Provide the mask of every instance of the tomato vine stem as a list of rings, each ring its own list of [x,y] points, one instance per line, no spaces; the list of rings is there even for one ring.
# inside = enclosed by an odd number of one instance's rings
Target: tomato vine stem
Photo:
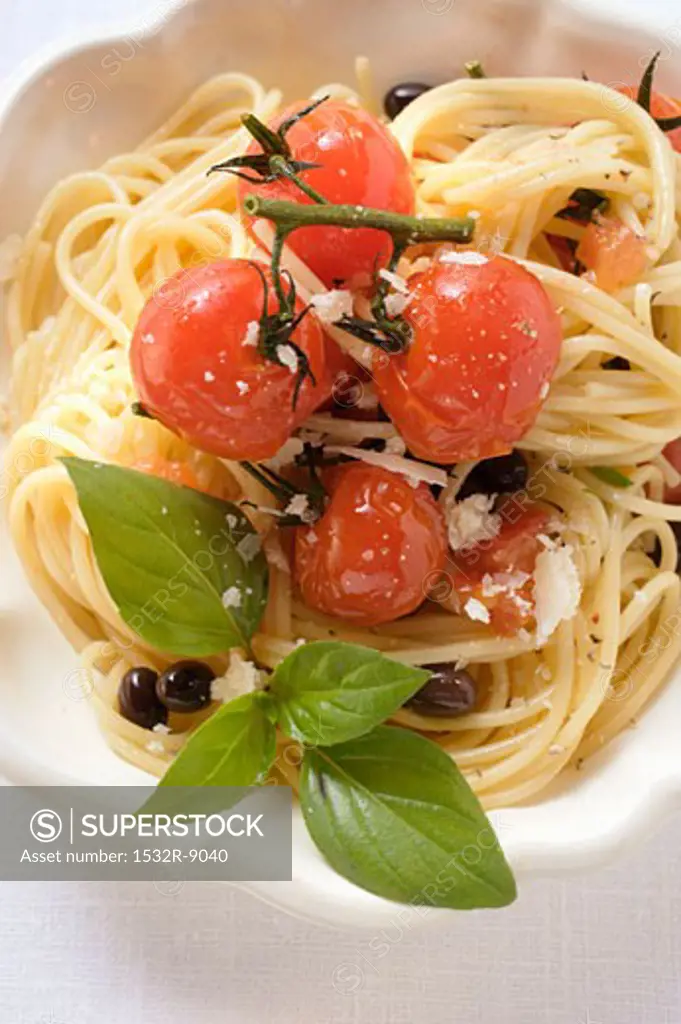
[[[305,205],[283,200],[266,199],[251,193],[244,198],[244,211],[252,217],[271,220],[280,232],[287,235],[298,228],[312,226],[336,226],[349,229],[372,228],[385,231],[391,235],[395,244],[403,248],[413,244],[428,242],[450,241],[462,244],[469,243],[473,237],[475,222],[472,218],[433,218],[409,216],[369,207],[344,204],[338,205],[327,204]]]

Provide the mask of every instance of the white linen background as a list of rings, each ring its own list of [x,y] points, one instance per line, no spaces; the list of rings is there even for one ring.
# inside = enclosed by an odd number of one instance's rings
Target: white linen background
[[[681,1024],[681,816],[677,816],[615,866],[565,881],[548,880],[524,885],[519,901],[508,911],[453,915],[445,931],[392,926],[384,931],[342,932],[293,920],[226,885],[187,883],[175,895],[164,895],[151,884],[0,884],[0,1024],[306,1024],[646,1024]],[[119,20],[153,5],[145,0],[0,0],[0,78],[16,69],[22,59],[58,36]],[[640,0],[609,0],[611,6],[643,13],[651,7]],[[673,21],[680,15],[676,0],[656,0]]]

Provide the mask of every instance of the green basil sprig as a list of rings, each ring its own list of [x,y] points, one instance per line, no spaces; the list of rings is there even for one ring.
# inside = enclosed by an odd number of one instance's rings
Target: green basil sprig
[[[303,816],[313,841],[335,870],[355,884],[387,899],[441,907],[499,907],[514,901],[516,884],[486,815],[453,761],[433,742],[411,731],[383,725],[429,678],[425,670],[403,665],[371,649],[339,642],[315,642],[297,648],[274,669],[266,689],[229,701],[195,731],[168,769],[144,811],[186,811],[185,804],[217,811],[229,805],[221,788],[263,784],[276,758],[276,729],[303,745],[300,798]],[[203,656],[247,645],[262,616],[267,594],[267,566],[253,527],[237,506],[133,470],[71,458],[63,460],[76,489],[102,576],[124,620],[149,643],[172,654]]]
[[[79,504],[91,536],[95,557],[108,590],[125,622],[149,644],[170,654],[201,657],[223,652],[235,646],[246,647],[261,618],[266,603],[268,581],[267,564],[254,528],[239,507],[198,491],[135,470],[73,458],[62,460],[76,488]]]
[[[277,666],[270,682],[270,689],[276,699],[279,725],[285,734],[301,742],[322,746],[340,743],[359,737],[394,713],[429,679],[429,672],[386,659],[380,652],[353,644],[321,641],[299,647]]]
[[[282,733],[304,743],[300,798],[304,818],[313,842],[337,872],[362,888],[387,899],[448,908],[499,907],[515,900],[515,881],[484,811],[454,762],[436,744],[410,731],[379,724],[422,686],[429,673],[394,662],[374,650],[340,642],[312,642],[295,650],[275,668],[267,692],[255,695],[267,704],[238,697],[197,729],[161,781],[160,786],[240,785],[260,783],[264,764],[275,762],[266,719],[277,720]],[[239,742],[234,741],[235,723],[228,712],[238,704]],[[252,728],[256,741],[249,754],[247,737]]]
[[[425,903],[459,909],[506,906],[515,896],[515,885],[497,839],[474,794],[450,758],[438,746],[415,732],[381,725],[358,739],[331,748],[306,751],[302,764],[300,802],[310,836],[338,873],[376,894],[396,901]]]

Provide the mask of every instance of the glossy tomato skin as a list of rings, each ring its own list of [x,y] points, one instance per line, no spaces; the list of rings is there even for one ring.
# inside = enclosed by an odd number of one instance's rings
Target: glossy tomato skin
[[[653,91],[651,98],[651,115],[656,118],[665,118],[676,117],[681,114],[681,102],[660,92]],[[681,152],[681,128],[677,128],[665,133],[675,151]],[[638,86],[621,86],[618,91],[635,101],[638,91]]]
[[[293,410],[295,373],[261,356],[257,347],[245,343],[249,323],[260,320],[263,309],[263,284],[255,265],[247,260],[231,259],[177,273],[144,307],[131,342],[131,367],[141,404],[158,420],[199,449],[230,459],[259,460],[273,456],[294,430],[330,395],[333,378],[327,367],[327,340],[319,323],[311,314],[305,317],[291,338],[307,354],[317,385],[306,378]],[[264,271],[269,285],[269,313],[278,309],[268,271]],[[302,302],[296,302],[296,311],[303,310]]]
[[[648,264],[645,239],[638,236],[618,218],[598,216],[585,230],[576,252],[577,259],[595,275],[596,284],[609,293],[615,292],[635,282],[646,270]]]
[[[446,464],[467,459],[482,459],[504,454],[530,429],[537,415],[559,357],[562,336],[560,320],[540,282],[524,268],[504,257],[496,256],[481,263],[435,262],[421,275],[415,276],[414,298],[404,314],[413,331],[413,341],[405,353],[387,358],[381,353],[373,361],[379,399],[413,454],[426,460]]]
[[[302,180],[334,204],[362,205],[412,215],[415,205],[415,195],[407,159],[388,129],[368,112],[340,101],[328,101],[296,123],[285,135],[294,159],[320,164],[318,168],[300,172]],[[368,285],[376,268],[387,264],[393,246],[387,233],[371,229],[350,230],[334,227],[310,227],[297,230],[287,239],[290,247],[328,287],[340,281],[353,288]],[[258,185],[240,180],[238,187],[241,204],[247,194],[254,193],[264,198],[284,200],[307,204],[313,202],[294,183],[281,179],[268,184]],[[307,102],[301,101],[286,109],[270,126],[275,129],[287,118],[306,106]],[[261,153],[261,148],[255,140],[249,148],[248,153]]]
[[[196,490],[200,489],[198,479],[192,468],[185,463],[175,460],[167,460],[157,455],[146,458],[140,458],[135,460],[132,468],[140,472],[160,478],[174,484],[191,488]]]
[[[325,484],[330,494],[330,501],[322,518],[313,527],[301,527],[296,531],[294,564],[295,580],[308,607],[362,626],[372,626],[391,621],[414,611],[424,600],[428,575],[443,568],[446,556],[446,537],[443,515],[425,484],[414,488],[403,477],[383,469],[358,462],[339,467],[325,475]]]
[[[548,512],[539,506],[529,506],[519,514],[517,505],[510,499],[507,506],[509,515],[506,519],[502,505],[502,526],[497,536],[465,553],[459,553],[453,558],[449,571],[452,590],[444,602],[447,607],[460,613],[469,598],[475,598],[488,608],[492,630],[501,635],[515,635],[519,629],[532,627],[534,620],[533,579],[528,579],[514,594],[505,592],[489,594],[482,581],[487,575],[523,573],[530,577],[534,570],[536,559],[543,547],[537,536],[547,529],[550,516]]]

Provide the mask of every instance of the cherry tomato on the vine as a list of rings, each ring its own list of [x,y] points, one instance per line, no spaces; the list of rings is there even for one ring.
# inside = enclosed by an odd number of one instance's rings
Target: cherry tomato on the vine
[[[199,449],[232,459],[259,460],[273,456],[296,428],[330,395],[338,359],[315,316],[307,314],[289,339],[305,353],[317,385],[305,378],[294,409],[293,400],[296,383],[296,366],[279,365],[261,355],[249,326],[262,317],[264,300],[263,281],[255,265],[247,260],[230,259],[175,274],[144,307],[131,342],[131,362],[134,381],[142,404],[151,415]],[[264,271],[268,286],[268,313],[278,311],[269,271]],[[303,303],[296,300],[295,313],[302,311]]]
[[[516,519],[502,519],[502,526],[497,536],[473,548],[468,552],[453,556],[454,571],[449,575],[453,591],[444,602],[445,606],[460,613],[469,599],[474,598],[488,609],[492,628],[500,635],[514,635],[519,629],[530,627],[534,620],[533,573],[537,556],[543,548],[537,536],[546,529],[550,514],[540,507],[530,506]],[[514,575],[518,573],[529,577],[515,589],[506,590],[493,586],[498,574]],[[483,577],[492,577],[492,586],[486,586]]]
[[[320,164],[317,168],[301,171],[299,177],[331,203],[361,205],[412,215],[415,204],[415,192],[407,159],[388,129],[368,112],[341,101],[327,101],[299,120],[285,135],[294,160]],[[291,248],[329,288],[336,281],[342,281],[352,288],[369,284],[376,269],[387,264],[392,248],[390,236],[385,232],[367,228],[349,230],[331,226],[299,228],[287,240]],[[312,202],[294,183],[284,178],[269,183],[257,184],[240,180],[238,185],[240,200],[250,193],[266,198],[308,204]],[[286,109],[270,125],[273,129],[308,104],[300,102]],[[253,155],[261,151],[260,144],[254,141],[246,152]]]
[[[424,601],[428,575],[444,567],[446,552],[446,536],[443,515],[425,484],[415,488],[404,478],[390,471],[359,462],[328,471],[323,479],[331,497],[323,517],[314,526],[297,528],[295,540],[295,580],[307,605],[324,613],[351,621],[357,625],[368,626],[391,621],[412,612]]]
[[[413,341],[405,352],[388,358],[381,352],[374,361],[374,373],[380,402],[396,425],[412,453],[424,459],[445,464],[470,459],[482,459],[504,454],[533,426],[559,357],[562,336],[560,320],[545,290],[537,278],[512,260],[498,256],[469,262],[442,260],[433,262],[425,272],[412,278],[414,298],[403,314],[413,330]]]

